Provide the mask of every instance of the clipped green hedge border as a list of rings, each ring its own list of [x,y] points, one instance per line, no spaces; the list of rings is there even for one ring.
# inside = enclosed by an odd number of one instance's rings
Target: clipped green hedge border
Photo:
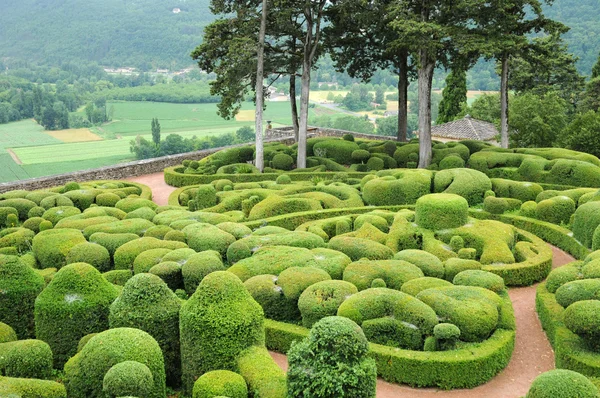
[[[224,179],[230,180],[234,183],[253,182],[259,182],[269,180],[275,181],[278,176],[283,173],[242,174],[215,174],[211,175],[195,174],[186,174],[176,171],[182,166],[172,166],[164,169],[164,179],[167,184],[176,187],[183,187],[191,185],[208,184],[215,180]],[[310,173],[296,172],[284,173],[289,175],[292,181],[305,181],[310,180],[314,177],[318,177],[329,178],[340,172],[331,171],[327,172]],[[349,170],[343,172],[350,178],[362,178],[370,172],[353,172]]]
[[[508,365],[514,348],[515,338],[515,330],[497,329],[485,342],[472,344],[467,348],[458,350],[435,352],[426,352],[406,350],[370,343],[370,356],[374,358],[377,364],[378,376],[389,382],[405,384],[417,387],[438,387],[443,389],[472,388],[488,381],[501,371]],[[308,335],[309,330],[303,327],[265,319],[266,345],[271,350],[283,353],[287,352],[293,341],[300,340]],[[507,294],[503,299],[511,305]]]
[[[567,329],[562,321],[564,309],[561,305],[556,302],[555,296],[546,289],[545,281],[538,286],[536,294],[536,309],[543,328],[555,352],[555,364],[557,368],[562,368],[572,370],[583,374],[589,377],[600,378],[600,353],[596,353],[589,351],[581,338]]]

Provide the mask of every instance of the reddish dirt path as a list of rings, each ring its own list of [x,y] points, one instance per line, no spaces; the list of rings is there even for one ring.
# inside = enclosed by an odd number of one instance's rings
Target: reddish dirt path
[[[517,329],[515,350],[508,366],[498,375],[489,382],[476,388],[447,391],[430,388],[417,389],[402,385],[392,384],[379,379],[377,385],[377,398],[396,398],[400,397],[413,398],[516,398],[525,396],[534,378],[541,373],[554,368],[554,353],[543,331],[535,310],[535,298],[536,286],[509,289],[509,293],[515,312]],[[561,250],[553,246],[553,268],[561,266],[574,260],[574,258]],[[282,369],[287,370],[287,359],[285,355],[272,352],[271,355]]]
[[[136,182],[147,185],[151,188],[153,195],[153,201],[159,205],[167,205],[169,196],[176,188],[165,184],[163,172],[158,173],[151,174],[135,177],[128,178],[125,180]]]
[[[510,289],[509,293],[515,312],[517,328],[515,351],[507,368],[489,382],[473,389],[445,391],[431,388],[425,389],[416,389],[401,385],[392,384],[379,379],[377,386],[377,398],[395,398],[399,397],[414,398],[438,398],[442,397],[459,398],[515,398],[525,396],[533,379],[541,373],[554,368],[554,353],[543,331],[535,310],[535,300],[536,284],[534,286]],[[153,200],[160,205],[167,205],[168,197],[176,188],[166,185],[162,172],[137,177],[133,177],[128,180],[148,185],[153,191]],[[553,269],[575,260],[574,258],[556,247],[552,247],[553,251]],[[285,355],[271,352],[272,356],[282,369],[287,370],[287,359]]]

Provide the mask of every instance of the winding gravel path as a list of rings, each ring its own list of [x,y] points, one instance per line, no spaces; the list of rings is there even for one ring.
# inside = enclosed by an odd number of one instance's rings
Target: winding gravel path
[[[377,385],[377,398],[439,398],[443,397],[458,398],[516,398],[524,396],[527,392],[534,378],[541,373],[554,368],[554,353],[543,331],[535,310],[535,303],[536,285],[534,286],[510,289],[509,293],[515,312],[517,329],[515,350],[508,366],[498,375],[489,382],[473,389],[447,391],[429,388],[425,389],[412,388],[402,385],[391,384],[379,379]],[[176,189],[164,183],[163,173],[157,173],[128,179],[128,180],[146,184],[152,189],[154,201],[160,205],[167,205],[168,195]],[[553,269],[573,261],[574,257],[553,246]],[[282,369],[287,370],[287,359],[285,355],[273,352],[270,354]]]

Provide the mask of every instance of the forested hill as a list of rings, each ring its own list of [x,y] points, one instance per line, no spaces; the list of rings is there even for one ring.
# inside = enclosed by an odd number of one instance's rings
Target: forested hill
[[[17,1],[0,1],[0,58],[9,57],[53,64],[65,61],[90,60],[109,66],[133,66],[172,67],[192,64],[189,53],[200,43],[204,26],[214,19],[209,9],[210,0],[103,0],[99,1],[79,0],[21,0]]]
[[[17,1],[0,1],[0,60],[6,57],[55,64],[65,61],[87,60],[110,66],[161,67],[171,68],[191,64],[189,53],[201,40],[204,26],[215,18],[209,11],[209,0],[103,0],[99,1],[79,0],[21,0]],[[600,50],[600,0],[554,0],[554,6],[545,9],[549,17],[560,21],[571,27],[571,31],[566,35],[571,51],[580,58],[579,66],[582,73],[589,74]]]
[[[600,0],[555,0],[552,7],[546,7],[545,13],[549,18],[557,20],[572,28],[564,37],[569,46],[570,51],[579,57],[578,67],[581,72],[586,75],[590,75],[592,67],[597,60],[600,50]]]

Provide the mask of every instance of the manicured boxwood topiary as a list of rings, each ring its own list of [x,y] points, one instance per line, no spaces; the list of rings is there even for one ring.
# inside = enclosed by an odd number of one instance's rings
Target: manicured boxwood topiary
[[[556,300],[562,307],[566,308],[576,302],[586,300],[600,300],[600,279],[585,279],[581,280],[577,280],[566,283],[557,289],[555,295]]]
[[[463,286],[472,286],[485,288],[494,291],[495,293],[499,293],[505,290],[504,280],[499,276],[490,272],[478,270],[466,270],[458,273],[453,279],[453,284]]]
[[[0,374],[11,377],[36,378],[42,379],[49,377],[52,371],[53,356],[49,345],[41,340],[20,340],[4,343],[0,343]]]
[[[39,293],[44,289],[45,285],[44,278],[24,263],[17,256],[0,255],[0,291],[4,292],[0,296],[0,321],[8,325],[13,328],[19,338],[28,338],[35,336],[34,315],[34,303]]]
[[[110,397],[117,397],[134,396],[140,398],[146,398],[150,396],[154,383],[152,372],[146,365],[136,361],[123,361],[111,367],[103,378],[103,391]]]
[[[0,343],[4,343],[8,342],[15,341],[18,339],[16,333],[13,328],[6,324],[7,323],[0,322]]]
[[[360,149],[358,145],[354,142],[333,138],[332,138],[318,142],[313,146],[312,151],[316,156],[324,157],[332,159],[338,163],[342,164],[346,164],[350,163],[353,151]]]
[[[138,239],[140,237],[138,235],[131,233],[113,233],[115,234],[101,232],[97,232],[89,237],[89,242],[99,244],[107,249],[112,259],[116,250],[121,246],[126,243],[132,240]]]
[[[114,206],[115,207],[127,213],[137,210],[144,207],[147,207],[154,210],[159,206],[150,200],[141,198],[124,198],[117,202]]]
[[[110,307],[109,323],[111,328],[126,327],[136,328],[147,332],[157,341],[164,355],[167,381],[172,386],[176,386],[180,383],[181,371],[179,340],[179,312],[181,305],[180,301],[161,279],[154,275],[143,273],[134,276],[126,283],[121,293]]]
[[[458,195],[450,194],[430,194],[419,198],[416,203],[415,214],[415,221],[420,227],[432,230],[439,230],[444,229],[457,228],[467,223],[469,204],[466,199]]]
[[[66,263],[66,257],[72,248],[79,244],[88,242],[79,230],[69,229],[53,229],[38,233],[33,239],[32,244],[32,249],[35,256],[39,263],[41,268],[62,268]]]
[[[182,268],[179,263],[172,261],[163,261],[158,264],[153,266],[148,272],[161,278],[167,285],[170,289],[174,291],[183,288]]]
[[[413,171],[405,170],[394,175],[394,178],[390,177],[371,179],[365,183],[362,189],[363,195],[363,199],[367,205],[384,206],[395,205],[414,204],[419,197],[430,193],[431,186],[432,172],[425,170],[417,170]]]
[[[229,233],[224,231],[213,225],[206,223],[195,223],[185,227],[182,231],[186,234],[186,240],[189,247],[199,252],[207,250],[216,250],[222,255],[226,255],[226,252],[229,245],[236,241],[235,237]]]
[[[215,271],[220,271],[225,270],[220,254],[213,250],[210,250],[191,255],[182,266],[181,270],[182,274],[185,291],[190,295],[194,293],[201,282],[207,275]]]
[[[120,246],[114,253],[114,261],[115,269],[133,269],[135,259],[139,255],[147,250],[160,248],[174,250],[188,247],[185,243],[174,241],[167,241],[149,237],[145,237],[129,241]]]
[[[439,162],[439,166],[440,170],[458,168],[464,168],[465,164],[465,162],[460,156],[455,154],[451,154],[451,155],[446,156]]]
[[[595,201],[593,202],[589,202],[578,207],[574,214],[572,229],[574,238],[581,242],[585,246],[592,249],[592,240],[594,232],[600,223],[600,202]]]
[[[329,280],[315,283],[303,291],[298,301],[298,309],[300,310],[302,318],[302,324],[306,327],[310,328],[319,320],[325,317],[336,315],[339,307],[348,297],[358,292],[357,287],[348,282],[337,280]]]
[[[24,378],[16,378],[0,376],[0,396],[7,397],[34,398],[67,398],[65,387],[61,384],[53,381]]]
[[[594,351],[600,351],[600,300],[584,300],[575,302],[567,307],[564,313],[564,323],[567,328],[584,339]]]
[[[182,361],[182,379],[184,388],[189,394],[197,377],[211,370],[236,370],[236,360],[244,349],[254,345],[264,345],[264,321],[263,310],[247,291],[240,280],[233,274],[223,271],[216,271],[204,278],[196,291],[187,302],[182,305],[180,316],[181,351]]]
[[[73,207],[74,205],[73,201],[65,196],[56,194],[54,195],[43,198],[39,203],[39,206],[44,207],[42,208],[49,209],[55,207]]]
[[[194,384],[192,398],[212,398],[220,396],[235,398],[248,398],[248,389],[244,378],[239,374],[226,370],[214,370],[206,373],[199,377]]]
[[[340,317],[327,317],[314,324],[307,338],[300,342],[294,343],[288,353],[289,366],[288,373],[288,396],[337,397],[345,397],[368,398],[375,397],[377,372],[374,360],[368,357],[368,342],[360,327],[351,320]]]
[[[84,262],[93,266],[101,272],[105,272],[111,270],[111,261],[109,252],[106,248],[98,244],[86,242],[87,243],[82,243],[72,247],[66,257],[66,263],[69,264],[73,263]]]
[[[290,155],[283,153],[277,153],[273,158],[271,162],[271,167],[275,168],[276,169],[288,171],[292,169],[293,168],[294,160]]]
[[[116,194],[111,192],[106,192],[108,193],[102,193],[98,195],[97,195],[95,200],[98,205],[100,206],[115,207],[116,204],[121,200],[120,196]]]
[[[543,200],[538,203],[536,209],[536,217],[540,220],[560,225],[561,223],[568,224],[572,215],[576,209],[576,203],[570,198],[566,196],[556,196],[549,199]]]
[[[410,249],[399,251],[394,256],[394,260],[402,260],[415,265],[420,268],[425,276],[429,277],[440,278],[444,278],[444,266],[441,260],[431,253],[422,250]]]
[[[383,159],[377,158],[379,157],[371,157],[366,163],[368,171],[376,171],[383,170],[385,166]]]
[[[145,365],[150,369],[154,383],[148,398],[164,398],[166,395],[165,376],[163,356],[159,346],[155,340],[147,333],[138,329],[126,328],[108,329],[92,337],[82,349],[65,364],[65,374],[64,381],[69,398],[100,398],[106,396],[103,391],[103,383],[105,375],[115,365],[125,361],[136,361]]]
[[[252,346],[242,352],[238,358],[236,364],[239,369],[239,372],[245,380],[249,391],[249,396],[269,398],[282,398],[287,397],[286,378],[285,374],[274,361],[267,350],[261,346]]]
[[[423,277],[425,275],[420,268],[408,262],[401,260],[386,260],[370,261],[360,260],[350,264],[344,269],[343,280],[352,283],[357,287],[359,291],[370,288],[374,279],[382,279],[388,288],[399,290],[404,283],[412,279]]]
[[[434,326],[438,323],[438,317],[432,308],[423,302],[407,294],[394,290],[386,288],[371,288],[353,295],[344,301],[339,308],[337,315],[346,317],[351,319],[360,325],[369,320],[391,317],[400,322],[405,322],[412,325],[424,336],[431,334]]]
[[[28,216],[28,212],[33,208],[37,206],[37,204],[30,200],[22,198],[16,198],[12,199],[0,200],[0,208],[4,207],[13,208],[17,210],[18,214],[20,220],[26,220]]]
[[[328,248],[342,252],[354,261],[364,258],[372,260],[385,260],[393,258],[394,253],[390,248],[382,244],[369,239],[365,239],[361,238],[344,236],[336,236],[329,241]]]
[[[525,398],[554,398],[563,397],[596,398],[600,398],[600,392],[596,386],[586,377],[579,373],[565,369],[555,369],[541,374],[534,380]]]
[[[484,174],[479,171],[471,169],[462,168],[456,169],[443,170],[435,173],[434,182],[434,192],[439,193],[457,194],[466,199],[470,205],[475,205],[482,202],[486,191],[492,189],[492,184],[489,178]]]
[[[97,269],[88,264],[82,263],[76,263],[65,266],[54,277],[48,286],[38,297],[35,303],[35,314],[36,336],[49,344],[54,354],[54,363],[56,368],[60,368],[77,350],[77,343],[84,336],[90,333],[101,332],[109,327],[108,318],[110,305],[117,296],[117,291],[100,273]]]

